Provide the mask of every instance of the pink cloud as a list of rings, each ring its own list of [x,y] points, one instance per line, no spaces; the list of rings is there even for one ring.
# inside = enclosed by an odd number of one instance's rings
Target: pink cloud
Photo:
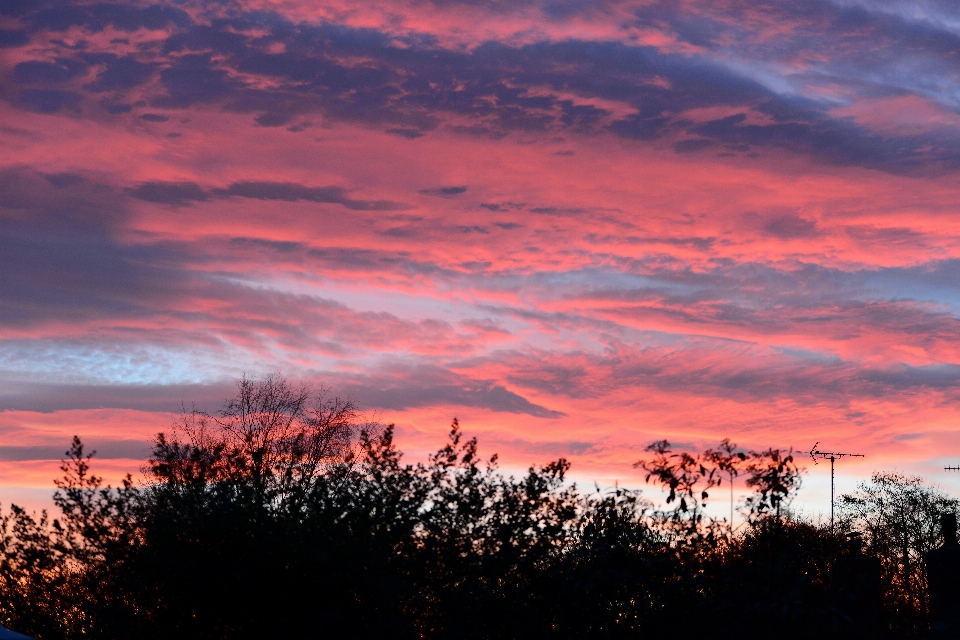
[[[117,457],[167,425],[180,400],[212,403],[237,373],[280,371],[351,394],[384,420],[399,422],[402,445],[419,456],[436,446],[454,414],[516,468],[561,455],[573,458],[580,478],[639,482],[630,465],[649,441],[663,436],[695,448],[731,435],[745,446],[807,446],[819,439],[869,449],[872,461],[935,468],[934,459],[953,448],[960,361],[957,318],[956,125],[946,90],[932,98],[887,64],[883,52],[906,46],[879,21],[849,26],[827,8],[805,15],[788,3],[716,3],[485,4],[260,2],[239,6],[245,25],[214,29],[217,6],[130,28],[94,16],[61,29],[37,15],[16,22],[30,43],[4,49],[3,146],[0,312],[0,425],[9,440],[6,484],[40,486],[53,465],[44,456],[78,432],[111,453],[103,468],[115,475],[133,459]],[[288,38],[245,9],[271,11],[301,38]],[[926,33],[925,63],[939,70],[938,33]]]

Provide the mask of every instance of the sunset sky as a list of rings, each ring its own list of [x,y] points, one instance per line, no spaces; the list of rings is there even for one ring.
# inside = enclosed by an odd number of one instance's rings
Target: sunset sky
[[[729,437],[745,447],[824,448],[867,455],[839,466],[842,491],[877,469],[921,474],[947,488],[960,489],[942,467],[960,461],[960,8],[954,1],[480,0],[116,2],[2,0],[0,20],[0,502],[48,493],[63,450],[74,432],[99,451],[97,469],[110,478],[140,468],[154,433],[169,428],[182,404],[215,410],[239,376],[278,372],[354,399],[369,416],[397,424],[399,445],[414,459],[439,446],[453,416],[510,470],[565,455],[580,483],[643,485],[632,464],[656,438],[699,449]],[[809,468],[800,502],[811,514],[823,509],[830,473],[823,465]]]

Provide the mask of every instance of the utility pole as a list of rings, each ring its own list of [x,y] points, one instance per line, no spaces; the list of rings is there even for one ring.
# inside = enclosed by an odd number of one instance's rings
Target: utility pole
[[[834,531],[834,505],[835,483],[834,467],[836,459],[846,457],[864,457],[864,454],[858,454],[834,452],[824,452],[817,449],[819,442],[817,442],[809,452],[816,466],[818,459],[829,459],[831,463],[831,531]]]

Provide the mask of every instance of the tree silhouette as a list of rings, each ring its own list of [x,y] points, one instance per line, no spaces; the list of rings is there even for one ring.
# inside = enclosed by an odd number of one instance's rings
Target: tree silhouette
[[[760,518],[772,513],[780,520],[782,507],[789,505],[801,484],[801,470],[796,464],[791,451],[785,454],[778,449],[770,449],[760,452],[750,451],[746,466],[747,477],[746,485],[754,489],[754,494],[746,499],[746,504],[753,518]]]
[[[570,464],[562,459],[529,468],[520,478],[501,473],[495,456],[481,459],[477,440],[465,437],[455,418],[443,447],[420,463],[408,463],[394,442],[394,427],[366,421],[350,402],[273,377],[239,380],[237,393],[218,413],[184,412],[172,433],[158,435],[143,485],[127,480],[114,489],[91,472],[91,456],[76,437],[66,455],[55,499],[61,515],[55,519],[13,507],[0,518],[0,622],[43,640],[83,638],[436,638],[628,638],[681,633],[722,638],[861,638],[882,636],[883,631],[863,622],[871,603],[863,572],[878,554],[885,566],[885,613],[869,616],[899,638],[923,632],[914,616],[921,583],[899,554],[900,529],[888,522],[891,502],[910,506],[907,547],[911,564],[927,529],[912,529],[933,510],[954,505],[907,480],[878,476],[850,499],[844,527],[861,531],[869,544],[865,556],[834,532],[796,518],[786,507],[799,486],[800,472],[788,450],[740,451],[728,440],[700,454],[673,450],[667,441],[653,442],[637,465],[646,471],[648,482],[666,489],[668,510],[659,510],[639,492],[617,488],[582,493],[566,479]],[[711,489],[744,473],[750,518],[736,535],[704,512]]]
[[[670,523],[677,532],[689,538],[698,538],[703,531],[713,534],[713,528],[704,529],[704,511],[709,495],[709,490],[720,483],[719,467],[710,466],[713,460],[709,455],[690,454],[684,451],[676,452],[671,449],[669,441],[661,440],[651,444],[644,450],[653,454],[652,459],[642,459],[634,463],[634,467],[646,470],[645,482],[654,482],[667,492],[666,504],[676,503],[674,508],[666,516],[665,522]]]
[[[722,474],[727,474],[730,490],[730,517],[729,522],[731,534],[733,532],[734,510],[734,480],[739,474],[741,468],[747,460],[747,454],[739,450],[736,444],[732,443],[730,438],[723,439],[716,450],[708,449],[703,455],[720,473],[722,478]],[[718,479],[718,486],[723,482]]]
[[[843,528],[860,533],[871,552],[880,559],[887,608],[895,612],[894,618],[911,629],[925,627],[929,607],[926,569],[922,559],[926,553],[942,544],[939,523],[941,513],[955,513],[960,505],[959,501],[928,485],[920,478],[894,473],[874,473],[869,481],[859,483],[856,492],[840,496],[838,507]]]

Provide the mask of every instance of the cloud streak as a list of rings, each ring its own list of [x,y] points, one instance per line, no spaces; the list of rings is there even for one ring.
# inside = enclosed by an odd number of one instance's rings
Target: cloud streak
[[[0,456],[15,466],[50,455],[74,427],[101,436],[114,459],[132,455],[187,402],[215,410],[235,375],[277,372],[331,387],[387,421],[395,421],[414,451],[430,449],[453,414],[505,448],[505,461],[523,466],[533,454],[570,455],[595,478],[629,478],[630,463],[647,441],[664,436],[693,443],[734,435],[748,445],[804,446],[825,438],[868,442],[876,459],[892,456],[918,467],[953,445],[960,372],[960,226],[955,219],[960,133],[955,9],[946,3],[780,2],[419,2],[363,3],[203,2],[175,7],[144,3],[8,3],[0,7],[0,145],[0,424],[12,437]],[[150,427],[118,436],[134,420]]]

